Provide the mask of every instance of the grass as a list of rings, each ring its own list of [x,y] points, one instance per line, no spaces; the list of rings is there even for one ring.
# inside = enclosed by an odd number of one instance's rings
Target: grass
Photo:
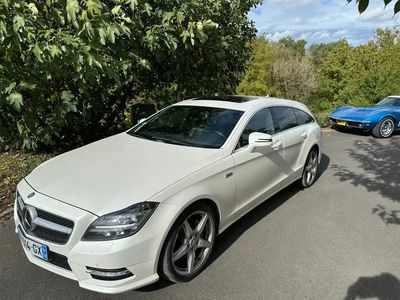
[[[7,212],[12,205],[15,197],[16,186],[18,182],[33,170],[37,166],[44,161],[52,157],[50,154],[34,154],[14,152],[7,152],[3,153],[0,153],[0,219],[9,216]]]

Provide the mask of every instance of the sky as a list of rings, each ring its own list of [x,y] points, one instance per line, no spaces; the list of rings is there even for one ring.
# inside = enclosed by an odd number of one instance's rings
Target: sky
[[[291,36],[296,39],[304,39],[308,41],[308,45],[315,43],[330,42],[345,38],[353,45],[358,45],[363,44],[373,39],[376,28],[393,27],[400,24],[400,16],[393,17],[393,11],[394,1],[385,8],[383,0],[371,0],[368,9],[361,16],[358,12],[355,0],[347,5],[347,0],[264,0],[262,4],[253,9],[249,14],[250,19],[254,20],[259,35],[265,35],[272,40],[278,40],[283,37],[287,36]]]

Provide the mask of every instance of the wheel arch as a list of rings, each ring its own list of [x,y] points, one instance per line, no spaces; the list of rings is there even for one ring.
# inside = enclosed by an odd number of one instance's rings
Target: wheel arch
[[[210,207],[214,213],[216,217],[216,236],[219,232],[219,225],[221,221],[221,214],[220,209],[216,201],[215,201],[209,197],[201,197],[201,198],[190,201],[176,214],[170,223],[162,240],[161,245],[159,248],[155,262],[155,268],[158,275],[160,271],[160,259],[163,252],[165,248],[167,239],[169,236],[174,225],[179,217],[185,210],[194,205],[200,203],[204,203]]]

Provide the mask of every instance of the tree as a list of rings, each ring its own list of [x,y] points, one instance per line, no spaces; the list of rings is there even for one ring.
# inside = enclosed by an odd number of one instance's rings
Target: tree
[[[279,40],[279,43],[283,45],[288,50],[293,52],[293,54],[301,56],[304,56],[306,51],[305,48],[305,47],[307,43],[308,42],[303,39],[295,40],[292,37],[288,36]]]
[[[275,60],[280,50],[283,47],[278,47],[277,44],[269,41],[264,37],[260,37],[252,42],[252,46],[253,52],[252,59],[244,76],[237,89],[237,93],[243,95],[254,95],[263,96],[276,94],[276,90],[272,83],[271,68],[272,64]]]
[[[361,46],[353,47],[344,40],[334,45],[327,56],[320,69],[318,79],[318,85],[319,89],[318,98],[322,109],[331,109],[343,105],[352,105],[367,106],[375,103],[387,96],[400,93],[400,82],[397,77],[400,72],[400,32],[397,30],[387,30],[377,29],[375,40]]]
[[[293,99],[298,101],[307,102],[314,91],[316,86],[314,66],[310,58],[305,56],[301,57],[296,55],[292,55],[278,58],[272,65],[272,79],[277,91],[277,96],[289,99]]]
[[[238,94],[249,95],[267,95],[287,98],[307,102],[315,88],[315,70],[311,60],[305,53],[305,48],[306,41],[302,40],[297,41],[288,37],[276,42],[270,41],[264,37],[260,37],[252,43],[253,51],[253,57],[246,73],[237,90]]]
[[[369,0],[356,0],[356,2],[358,6],[359,13],[361,14],[368,8],[369,4]],[[385,7],[392,2],[394,2],[395,3],[394,8],[394,14],[397,14],[400,10],[400,0],[383,0]],[[347,0],[348,3],[352,2],[354,0]]]
[[[94,0],[50,0],[44,1],[0,0],[0,147],[5,145],[33,149],[40,147],[54,147],[61,143],[64,149],[94,140],[122,129],[126,106],[131,99],[142,98],[156,102],[160,107],[189,96],[219,93],[231,93],[239,81],[251,53],[249,43],[255,36],[254,24],[247,19],[247,13],[259,0],[217,0],[213,1],[195,0],[184,1],[180,0],[161,1],[123,0],[106,1]]]

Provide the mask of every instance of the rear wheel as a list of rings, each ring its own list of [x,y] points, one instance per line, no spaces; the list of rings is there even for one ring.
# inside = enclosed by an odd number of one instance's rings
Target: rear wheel
[[[303,171],[301,182],[302,187],[307,188],[313,185],[316,179],[318,167],[318,150],[314,148],[310,152],[307,158]]]
[[[395,123],[393,119],[389,117],[387,117],[383,119],[373,128],[372,133],[372,135],[377,138],[388,138],[393,134],[395,127]]]
[[[159,271],[163,277],[173,282],[183,282],[191,280],[199,274],[205,267],[210,257],[213,247],[216,235],[216,223],[215,214],[209,206],[203,203],[199,203],[191,206],[182,213],[173,226],[166,240],[160,259]]]

